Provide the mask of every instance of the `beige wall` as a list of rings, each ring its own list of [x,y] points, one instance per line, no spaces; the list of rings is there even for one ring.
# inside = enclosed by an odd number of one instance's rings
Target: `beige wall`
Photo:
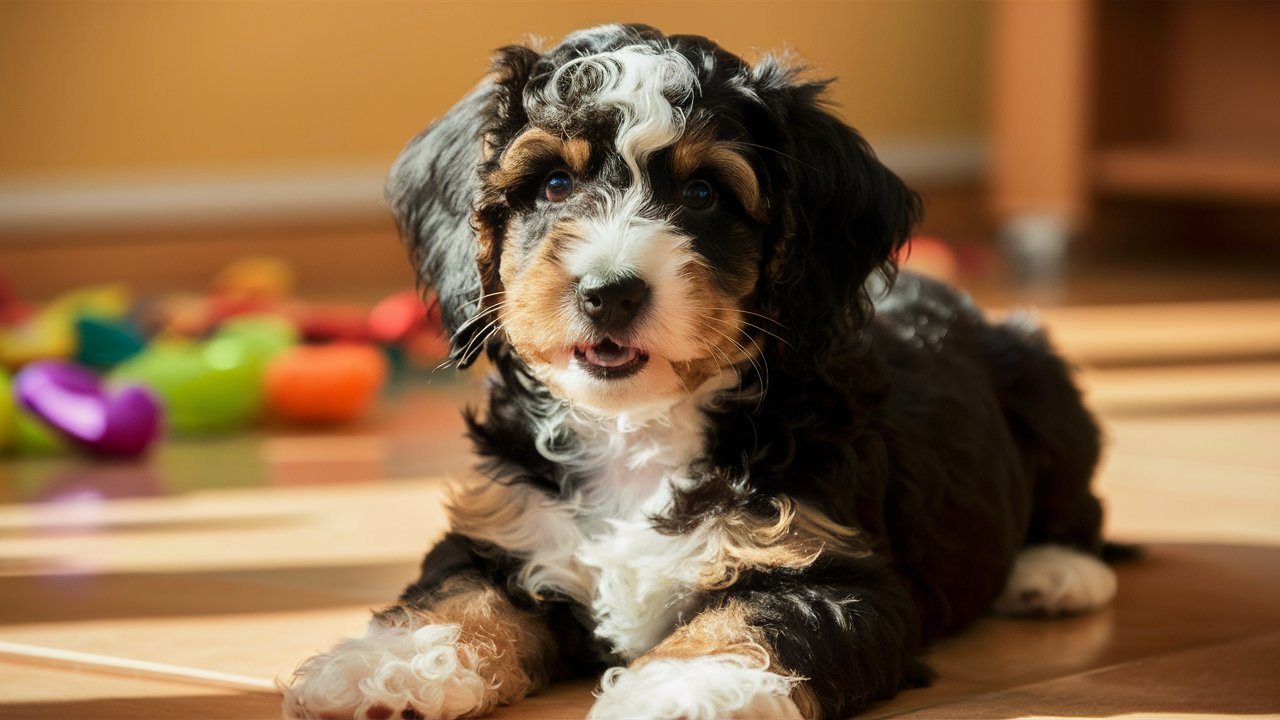
[[[840,76],[833,95],[851,121],[875,142],[972,141],[983,136],[985,3],[976,0],[879,0],[855,2],[431,2],[427,3],[181,2],[132,3],[0,2],[0,181],[126,176],[163,177],[270,170],[385,166],[408,138],[465,91],[483,74],[490,49],[531,34],[555,39],[576,28],[609,21],[644,21],[670,32],[702,33],[739,52],[790,46],[824,74]]]

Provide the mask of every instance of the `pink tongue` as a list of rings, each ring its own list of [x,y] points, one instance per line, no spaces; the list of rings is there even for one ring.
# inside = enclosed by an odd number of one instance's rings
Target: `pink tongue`
[[[628,364],[636,358],[638,352],[634,347],[620,346],[610,341],[587,347],[585,353],[587,360],[592,364],[605,367],[617,367]]]

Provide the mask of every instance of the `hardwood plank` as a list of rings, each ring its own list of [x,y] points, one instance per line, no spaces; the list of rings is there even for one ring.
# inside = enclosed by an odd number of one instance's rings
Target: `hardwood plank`
[[[170,497],[107,500],[78,495],[39,504],[0,506],[0,542],[0,575],[41,573],[178,572],[205,570],[416,562],[431,542],[446,530],[441,501],[442,484],[439,478],[410,482],[238,489]]]
[[[1078,362],[1090,365],[1178,360],[1280,355],[1280,300],[1255,300],[1251,301],[1131,304],[1045,308],[1036,311],[1057,345],[1069,356]]]
[[[1086,368],[1079,376],[1090,406],[1105,415],[1131,415],[1136,413],[1203,409],[1220,411],[1253,409],[1268,410],[1280,409],[1280,362],[1269,361],[1206,365],[1201,364],[1160,367],[1116,368]]]
[[[1091,672],[981,695],[917,711],[887,716],[899,718],[970,718],[974,720],[1016,717],[1032,712],[1038,717],[1049,718],[1177,717],[1274,718],[1280,711],[1280,695],[1274,683],[1280,668],[1280,632],[1152,658],[1146,658]]]

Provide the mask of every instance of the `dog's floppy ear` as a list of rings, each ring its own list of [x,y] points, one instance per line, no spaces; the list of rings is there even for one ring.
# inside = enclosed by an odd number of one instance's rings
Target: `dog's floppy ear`
[[[486,296],[498,292],[496,258],[478,240],[474,215],[481,192],[481,166],[509,141],[514,129],[525,125],[521,96],[528,74],[538,56],[532,49],[513,45],[498,51],[489,77],[407,145],[393,165],[387,180],[386,197],[421,283],[437,294],[441,317],[451,342],[451,356],[461,368],[470,365],[482,350],[493,321]]]
[[[771,160],[779,201],[780,231],[767,274],[766,302],[784,325],[794,330],[803,353],[821,353],[831,336],[865,323],[871,316],[865,281],[876,271],[892,281],[896,254],[906,243],[921,214],[920,198],[877,159],[865,139],[826,109],[822,95],[828,82],[798,80],[798,70],[767,57],[752,68],[752,82],[767,114],[766,143],[776,152]]]

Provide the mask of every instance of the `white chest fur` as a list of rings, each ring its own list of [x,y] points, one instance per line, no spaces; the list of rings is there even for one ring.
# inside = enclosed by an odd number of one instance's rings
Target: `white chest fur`
[[[700,557],[706,553],[704,534],[696,531],[692,534],[673,536],[656,532],[648,516],[664,509],[670,497],[671,485],[683,481],[683,476],[668,472],[658,479],[655,491],[629,511],[615,517],[584,515],[577,518],[580,526],[585,526],[582,541],[573,552],[573,561],[584,570],[584,577],[590,584],[590,605],[597,623],[596,634],[610,643],[614,651],[625,658],[634,658],[654,646],[673,629],[691,600],[693,584],[701,569]],[[648,478],[632,476],[635,481]]]
[[[708,534],[699,530],[676,536],[656,532],[648,518],[666,509],[673,489],[689,481],[688,467],[704,444],[704,407],[694,398],[689,398],[658,416],[607,418],[584,417],[567,408],[540,428],[539,446],[548,457],[561,463],[578,477],[578,490],[565,499],[553,499],[538,490],[524,485],[501,485],[483,479],[455,489],[450,508],[455,531],[492,543],[526,561],[518,581],[536,597],[555,591],[590,607],[597,624],[596,633],[624,658],[634,658],[654,646],[673,629],[692,600],[694,584],[712,551]],[[573,443],[556,442],[571,432]]]

